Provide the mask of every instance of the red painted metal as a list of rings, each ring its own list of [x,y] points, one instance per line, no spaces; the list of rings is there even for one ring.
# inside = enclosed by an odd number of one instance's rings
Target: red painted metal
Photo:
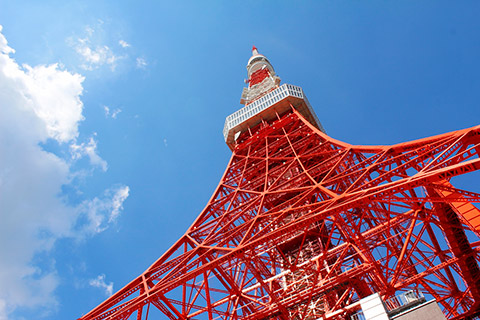
[[[385,300],[403,290],[416,289],[436,299],[448,319],[460,319],[478,313],[480,300],[479,242],[475,242],[478,223],[473,227],[468,212],[479,212],[473,204],[480,202],[480,194],[456,189],[448,182],[452,177],[480,169],[480,126],[392,146],[355,146],[332,139],[311,125],[293,108],[270,123],[263,122],[240,136],[221,182],[206,207],[189,229],[166,253],[141,275],[80,319],[153,319],[152,310],[162,314],[164,319],[312,319],[323,318],[342,319],[354,311],[355,301],[378,291]]]
[[[268,120],[256,120],[233,141],[233,154],[224,175],[208,204],[185,234],[145,272],[80,319],[84,320],[117,319],[307,319],[344,319],[358,310],[360,299],[377,292],[385,301],[399,293],[411,290],[435,298],[448,319],[462,319],[480,315],[480,211],[476,206],[480,201],[480,194],[455,188],[450,182],[451,178],[480,169],[480,126],[391,146],[354,146],[329,137],[306,120],[294,106],[286,104],[280,114],[271,111]],[[267,67],[252,73],[250,85],[257,83],[269,75]]]
[[[267,67],[260,69],[252,73],[249,80],[248,81],[250,87],[251,87],[256,84],[260,83],[266,78],[270,76],[270,72],[269,71]]]

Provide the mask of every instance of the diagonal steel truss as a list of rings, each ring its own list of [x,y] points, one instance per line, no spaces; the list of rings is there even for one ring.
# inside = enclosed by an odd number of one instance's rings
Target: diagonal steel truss
[[[224,175],[208,204],[185,234],[143,274],[80,319],[329,319],[343,319],[358,309],[358,300],[378,291],[385,300],[399,292],[413,289],[435,298],[449,319],[459,319],[475,315],[480,309],[480,270],[478,265],[480,246],[480,212],[474,204],[480,202],[480,194],[455,188],[449,182],[452,177],[480,169],[480,126],[392,146],[354,146],[333,139],[312,126],[293,108],[270,122],[263,122],[240,135]]]

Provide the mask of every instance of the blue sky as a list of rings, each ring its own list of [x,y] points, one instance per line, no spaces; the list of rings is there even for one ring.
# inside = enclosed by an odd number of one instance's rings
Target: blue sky
[[[239,102],[252,45],[269,58],[282,80],[302,87],[329,135],[352,144],[391,144],[474,126],[480,124],[480,3],[472,1],[453,2],[447,1],[358,2],[354,1],[227,1],[185,2],[167,1],[0,1],[0,155],[0,319],[75,319],[91,309],[142,272],[179,238],[206,204],[224,171],[231,153],[223,140],[222,131],[225,117],[240,107]],[[478,174],[458,181],[469,187],[477,188]]]

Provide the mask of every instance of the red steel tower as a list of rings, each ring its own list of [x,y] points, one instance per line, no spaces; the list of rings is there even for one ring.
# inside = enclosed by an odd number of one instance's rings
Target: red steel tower
[[[449,181],[453,177],[480,169],[480,126],[390,146],[358,146],[335,140],[326,134],[301,88],[288,84],[281,85],[270,62],[254,48],[248,63],[248,87],[243,90],[241,101],[246,106],[227,117],[223,133],[227,144],[232,151],[232,157],[218,186],[207,205],[184,235],[142,274],[80,319],[210,319],[361,319],[361,309],[366,319],[374,319],[368,315],[368,301],[379,301],[384,313],[384,319],[391,319],[410,305],[425,304],[427,299],[434,299],[436,307],[448,319],[469,319],[480,315],[480,211],[473,203],[480,203],[480,194],[455,188]]]

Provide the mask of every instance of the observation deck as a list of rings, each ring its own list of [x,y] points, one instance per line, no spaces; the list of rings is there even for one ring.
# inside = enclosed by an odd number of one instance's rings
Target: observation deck
[[[241,133],[259,124],[264,120],[266,121],[271,120],[284,113],[293,107],[303,115],[308,122],[325,133],[325,131],[304,93],[302,88],[289,84],[284,84],[269,92],[237,111],[227,117],[225,123],[223,132],[225,141],[232,151],[234,149],[236,140]]]

